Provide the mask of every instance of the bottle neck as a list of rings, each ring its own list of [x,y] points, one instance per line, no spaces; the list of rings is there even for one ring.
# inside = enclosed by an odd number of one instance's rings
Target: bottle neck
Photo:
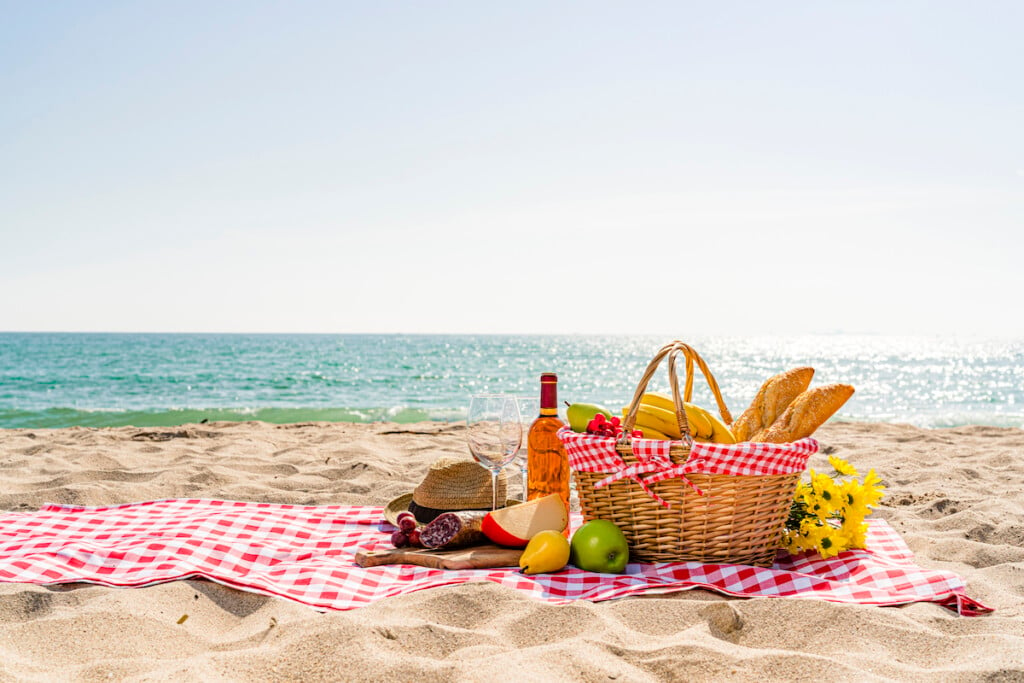
[[[540,417],[557,416],[558,412],[557,405],[557,376],[545,374],[541,379],[540,408]]]

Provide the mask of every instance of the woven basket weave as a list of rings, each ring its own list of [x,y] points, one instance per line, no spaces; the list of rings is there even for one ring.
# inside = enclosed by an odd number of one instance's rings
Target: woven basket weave
[[[713,474],[690,474],[686,477],[705,494],[701,496],[681,479],[671,479],[653,484],[650,489],[672,506],[668,509],[655,501],[632,479],[622,479],[596,490],[593,485],[606,477],[607,473],[574,471],[584,521],[603,519],[614,522],[623,532],[629,543],[631,560],[646,562],[686,561],[715,562],[767,566],[773,563],[800,473],[766,476],[744,476]],[[640,381],[623,424],[625,435],[633,429],[642,396],[661,361],[668,356],[668,369],[676,415],[684,440],[671,443],[670,454],[673,463],[684,464],[690,453],[690,431],[682,403],[691,399],[695,366],[701,370],[715,397],[721,416],[728,426],[732,421],[716,381],[703,360],[692,347],[677,341],[663,347],[650,363]],[[638,462],[627,439],[616,444],[616,450],[628,466]],[[680,395],[676,361],[678,355],[685,357],[686,379],[684,393]]]

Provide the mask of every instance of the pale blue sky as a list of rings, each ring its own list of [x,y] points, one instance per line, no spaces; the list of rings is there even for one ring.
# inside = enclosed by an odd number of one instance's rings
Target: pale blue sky
[[[0,330],[384,332],[625,332],[669,334],[857,332],[1024,334],[1017,298],[1024,288],[1024,57],[1024,2],[496,3],[0,2]]]

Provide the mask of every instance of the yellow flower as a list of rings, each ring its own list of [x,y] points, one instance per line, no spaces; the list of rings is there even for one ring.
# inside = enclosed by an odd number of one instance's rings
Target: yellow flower
[[[799,534],[793,530],[786,529],[783,534],[781,546],[791,554],[796,554],[800,552],[799,543]]]
[[[861,520],[853,520],[847,519],[841,526],[840,531],[846,539],[846,546],[849,548],[866,548],[866,542],[867,524]]]
[[[811,480],[810,485],[819,506],[808,506],[818,514],[821,519],[825,519],[842,506],[841,493],[835,482],[828,475],[816,473],[810,469]]]
[[[805,505],[809,509],[811,509],[818,503],[816,495],[812,487],[807,483],[800,483],[797,488],[794,497],[795,500]]]
[[[844,476],[851,476],[855,477],[859,475],[856,469],[846,461],[836,456],[828,456],[828,460],[829,462],[837,473]]]
[[[870,513],[868,505],[870,498],[869,493],[861,483],[854,479],[843,482],[841,489],[841,493],[843,513],[844,520],[861,520]]]
[[[850,477],[836,481],[832,477],[809,470],[809,480],[797,484],[784,531],[778,543],[792,555],[805,551],[815,550],[824,558],[832,557],[848,549],[866,547],[867,524],[863,521],[881,501],[885,489],[878,475],[872,468],[862,482],[856,479],[857,470],[841,458],[830,456],[829,461],[838,477]]]
[[[832,557],[846,549],[845,544],[846,540],[840,530],[837,529],[828,524],[816,525],[808,529],[807,539],[815,550],[825,559]]]
[[[876,507],[882,498],[886,487],[881,484],[881,479],[872,468],[864,478],[864,488],[866,493],[867,505],[871,507]]]

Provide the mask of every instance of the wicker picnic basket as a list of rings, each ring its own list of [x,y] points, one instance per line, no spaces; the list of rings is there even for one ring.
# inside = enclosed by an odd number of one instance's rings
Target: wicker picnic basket
[[[631,560],[644,562],[695,561],[771,566],[801,472],[767,476],[746,476],[693,473],[685,476],[703,495],[679,478],[665,480],[651,485],[650,489],[671,506],[658,504],[634,479],[622,479],[597,489],[593,485],[609,475],[600,472],[574,471],[584,521],[603,519],[615,523],[623,532],[629,544]],[[672,442],[669,451],[673,464],[684,464],[690,454],[691,434],[682,402],[691,400],[695,366],[702,372],[716,400],[722,418],[728,426],[732,420],[715,379],[698,353],[688,345],[677,341],[664,346],[650,363],[640,381],[623,423],[624,434],[628,435],[634,427],[642,395],[662,360],[668,357],[668,373],[682,440]],[[627,466],[637,462],[629,438],[623,438],[614,447]],[[676,368],[676,357],[685,357],[685,388],[681,395]]]

